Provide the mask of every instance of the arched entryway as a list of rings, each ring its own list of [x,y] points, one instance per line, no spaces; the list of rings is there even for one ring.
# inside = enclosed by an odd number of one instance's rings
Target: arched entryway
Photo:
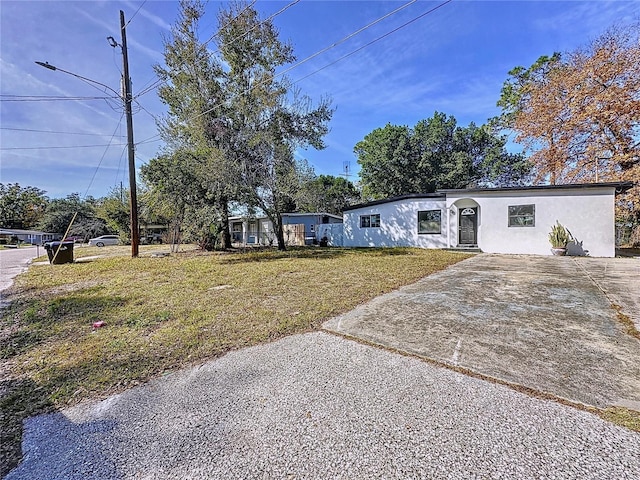
[[[480,207],[477,202],[468,198],[458,200],[453,204],[456,223],[456,234],[455,241],[457,246],[462,247],[478,247],[478,241],[480,222]]]

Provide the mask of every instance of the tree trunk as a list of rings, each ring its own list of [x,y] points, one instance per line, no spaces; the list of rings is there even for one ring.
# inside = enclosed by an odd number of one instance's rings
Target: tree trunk
[[[277,221],[275,226],[278,246],[278,250],[281,251],[286,251],[286,246],[284,238],[284,233],[281,216],[280,218],[279,214],[277,217]]]
[[[229,219],[228,202],[226,198],[221,200],[221,210],[222,214],[221,225],[222,229],[221,240],[221,249],[224,250],[231,248],[231,235],[229,225]]]

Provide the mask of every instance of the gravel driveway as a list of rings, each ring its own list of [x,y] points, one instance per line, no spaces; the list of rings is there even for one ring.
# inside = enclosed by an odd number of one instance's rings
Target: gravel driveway
[[[505,387],[466,376],[407,357],[324,333],[294,335],[276,342],[233,352],[201,366],[172,374],[103,401],[29,419],[25,424],[24,461],[7,479],[109,479],[386,478],[473,478],[640,479],[640,434],[617,427],[590,414],[549,401],[532,398]]]

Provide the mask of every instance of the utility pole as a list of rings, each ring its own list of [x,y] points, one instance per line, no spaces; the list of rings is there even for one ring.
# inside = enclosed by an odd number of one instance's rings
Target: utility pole
[[[126,38],[126,28],[124,12],[120,9],[121,45],[123,60],[123,99],[127,124],[128,157],[129,171],[130,195],[130,217],[131,239],[131,252],[133,258],[138,257],[139,251],[139,235],[138,222],[135,161],[134,141],[133,136],[132,101],[131,85],[129,73],[128,56]]]

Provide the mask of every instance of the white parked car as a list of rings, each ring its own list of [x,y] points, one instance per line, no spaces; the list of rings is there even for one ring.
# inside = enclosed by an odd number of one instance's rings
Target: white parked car
[[[119,245],[120,241],[118,235],[102,235],[102,236],[95,238],[90,239],[88,243],[89,246],[93,246],[102,247],[109,245]]]

